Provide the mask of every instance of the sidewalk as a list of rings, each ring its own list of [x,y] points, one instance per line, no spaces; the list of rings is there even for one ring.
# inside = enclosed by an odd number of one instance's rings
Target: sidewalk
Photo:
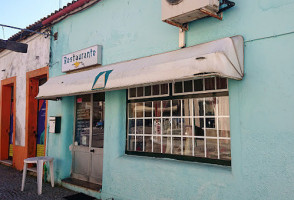
[[[62,199],[64,200],[63,196],[64,197],[75,194],[77,194],[76,192],[69,190],[59,186],[51,187],[50,183],[44,183],[43,181],[43,186],[42,195],[37,195],[37,181],[36,177],[31,176],[27,175],[24,193],[20,191],[21,187],[22,176],[22,172],[16,170],[10,167],[5,166],[0,163],[0,199],[11,200],[28,200],[41,199],[43,200]]]

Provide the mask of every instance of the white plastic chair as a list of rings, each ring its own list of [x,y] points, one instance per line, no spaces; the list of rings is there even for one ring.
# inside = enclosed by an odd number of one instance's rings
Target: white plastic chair
[[[54,158],[50,157],[32,157],[24,160],[23,176],[21,190],[22,192],[24,189],[25,182],[27,171],[27,164],[31,164],[33,163],[37,164],[37,179],[38,195],[42,194],[42,184],[43,170],[43,166],[44,162],[49,162],[50,170],[51,182],[51,186],[54,187],[54,177],[53,166],[53,162]]]

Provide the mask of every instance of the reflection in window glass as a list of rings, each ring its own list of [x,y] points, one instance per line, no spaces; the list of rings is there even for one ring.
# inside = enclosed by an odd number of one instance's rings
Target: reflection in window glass
[[[143,119],[136,119],[136,134],[143,134]]]
[[[206,98],[205,101],[205,115],[208,116],[215,116],[216,108],[216,98]]]
[[[155,119],[153,123],[154,127],[153,131],[154,129],[154,133],[152,134],[156,135],[160,135],[161,133],[161,120],[159,119]]]
[[[135,134],[135,119],[131,119],[130,121],[129,119],[129,134]]]
[[[227,118],[221,118],[217,119],[220,121],[218,121],[219,131],[219,136],[222,137],[230,137],[230,120],[227,116]]]
[[[161,101],[157,101],[153,102],[153,116],[156,117],[161,117]]]
[[[161,153],[161,137],[159,136],[154,136],[153,139],[153,152],[156,153]]]
[[[145,89],[145,96],[151,96],[151,86],[146,86]]]
[[[190,136],[194,135],[192,133],[192,123],[193,119],[191,118],[184,118],[183,121],[183,136]]]
[[[174,93],[182,93],[183,91],[183,89],[182,82],[175,82],[174,87]]]
[[[136,103],[136,117],[139,118],[143,117],[143,110],[144,108],[143,103]]]
[[[219,116],[229,116],[229,97],[227,96],[223,96],[225,97],[218,97],[218,110]]]
[[[206,139],[206,147],[207,157],[210,158],[217,159],[218,157],[217,141],[216,139]]]
[[[130,118],[134,118],[135,116],[135,103],[131,103],[130,105],[129,103],[129,116]]]
[[[170,116],[171,116],[171,107],[170,102],[172,101],[167,100],[169,101],[162,101],[162,108],[163,112],[162,115],[167,117]]]
[[[181,142],[181,138],[179,137],[173,137],[172,140],[172,153],[175,154],[181,155],[181,146],[182,146]]]
[[[172,116],[181,116],[181,100],[172,100]]]
[[[159,95],[160,94],[159,89],[159,85],[153,85],[152,88],[152,95]]]
[[[137,97],[143,97],[143,87],[138,87],[137,90]]]
[[[197,79],[195,80],[194,81],[194,90],[195,92],[202,91],[203,91],[203,79]]]
[[[129,136],[128,139],[128,150],[131,151],[135,151],[135,136]]]
[[[203,99],[194,99],[194,116],[204,116],[204,110]]]
[[[103,148],[104,138],[104,123],[105,103],[105,93],[97,93],[93,94],[93,111],[92,130],[92,140],[91,147],[99,148]]]
[[[152,119],[145,119],[145,124],[144,128],[145,134],[152,134]]]
[[[136,139],[136,151],[143,151],[143,136],[137,136]]]
[[[227,89],[227,79],[225,78],[216,77],[217,89]]]
[[[205,78],[205,90],[215,90],[215,78]]]
[[[193,156],[193,139],[191,138],[183,138],[183,154],[189,156]]]
[[[183,116],[193,116],[192,111],[193,113],[193,106],[192,108],[193,104],[193,99],[185,99],[181,102],[183,103],[182,107],[183,105]]]
[[[152,117],[152,108],[153,110],[152,106],[152,102],[145,102],[145,117]]]
[[[170,154],[171,152],[171,138],[169,137],[163,137],[162,140],[162,149],[163,153]]]
[[[215,129],[207,129],[206,132],[206,136],[213,137],[217,137],[217,130]]]
[[[181,134],[181,123],[182,119],[180,118],[175,118],[173,119],[172,120],[172,135],[176,135],[180,136]]]
[[[215,128],[215,118],[206,118],[206,128]]]
[[[162,134],[165,135],[171,135],[171,124],[170,119],[163,118],[165,119],[161,120],[163,121],[162,128]]]
[[[145,146],[145,152],[152,152],[152,137],[150,136],[145,136],[144,144]]]
[[[168,84],[161,84],[161,93],[162,95],[167,94],[168,94]]]
[[[129,91],[130,97],[136,97],[136,88],[130,88]]]
[[[204,136],[204,119],[202,118],[195,118],[195,121],[194,125],[195,127],[194,132],[195,136]]]
[[[205,152],[204,139],[194,139],[194,156],[199,157],[205,157]]]
[[[192,84],[193,84],[192,80],[188,80],[190,81],[184,81],[184,92],[192,92],[193,91],[193,87]]]
[[[231,151],[230,140],[219,140],[220,155],[220,159],[227,160],[231,160]]]
[[[77,145],[85,146],[89,146],[90,126],[90,122],[91,102],[91,95],[84,95],[82,96],[77,96],[76,101],[76,124],[75,141],[79,144]]]

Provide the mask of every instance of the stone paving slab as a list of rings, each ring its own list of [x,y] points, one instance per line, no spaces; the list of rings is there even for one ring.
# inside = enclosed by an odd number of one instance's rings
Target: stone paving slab
[[[63,197],[75,194],[78,194],[75,192],[59,186],[52,188],[50,183],[44,183],[43,181],[42,195],[37,195],[37,179],[33,176],[27,175],[25,187],[24,192],[21,192],[22,172],[16,170],[10,167],[0,164],[0,199],[7,200],[32,200],[36,199],[49,200],[55,199],[64,200]]]

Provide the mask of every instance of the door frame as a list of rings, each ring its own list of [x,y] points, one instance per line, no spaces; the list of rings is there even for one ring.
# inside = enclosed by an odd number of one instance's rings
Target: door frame
[[[36,148],[37,148],[35,135],[32,134],[33,131],[37,132],[37,116],[38,100],[34,97],[36,97],[39,89],[39,79],[44,78],[49,78],[49,68],[47,65],[46,67],[40,68],[26,73],[26,121],[25,142],[26,154],[26,158],[31,157],[35,157],[36,155]],[[46,149],[47,127],[47,120],[48,104],[48,100],[46,103],[45,131],[44,148],[44,156],[46,153]]]
[[[10,118],[11,98],[11,88],[13,87],[14,102],[13,109],[13,149],[15,149],[15,131],[16,125],[15,127],[16,117],[16,77],[12,77],[2,80],[1,79],[1,84],[0,113],[1,117],[0,124],[0,146],[1,144],[0,153],[0,160],[7,160],[8,158],[9,141],[9,137],[7,134],[8,129],[9,131],[10,125]]]

